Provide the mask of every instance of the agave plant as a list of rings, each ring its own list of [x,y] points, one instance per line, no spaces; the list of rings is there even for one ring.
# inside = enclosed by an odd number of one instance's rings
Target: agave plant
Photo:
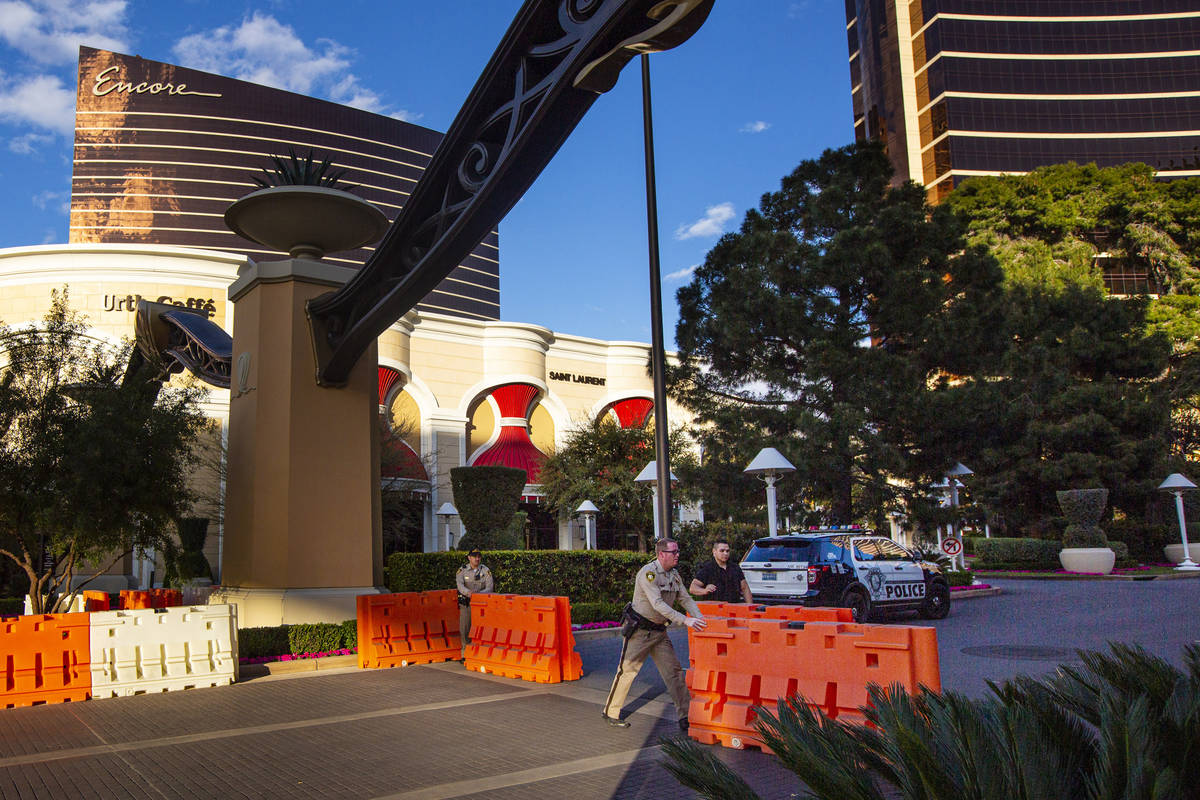
[[[755,723],[765,743],[804,784],[797,796],[830,800],[880,800],[897,797],[909,800],[1116,800],[1120,798],[1154,800],[1200,797],[1200,646],[1185,647],[1185,672],[1138,647],[1111,643],[1110,653],[1080,652],[1082,667],[1061,666],[1056,675],[1038,679],[1023,677],[991,687],[991,695],[978,701],[953,692],[910,695],[899,687],[871,686],[865,714],[874,728],[830,719],[795,695],[779,703],[776,714],[764,710]],[[756,793],[709,750],[690,740],[663,740],[667,769],[683,784],[706,798],[756,799]]]
[[[319,186],[333,189],[348,190],[356,187],[341,184],[346,173],[345,169],[335,169],[328,158],[316,163],[311,149],[302,157],[297,154],[294,148],[289,148],[289,156],[271,155],[270,159],[274,166],[262,169],[263,176],[252,175],[250,179],[263,188],[269,188],[279,186]]]

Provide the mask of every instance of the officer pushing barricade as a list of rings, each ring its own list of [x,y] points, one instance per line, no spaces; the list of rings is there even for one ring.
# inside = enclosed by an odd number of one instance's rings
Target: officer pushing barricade
[[[482,555],[478,549],[471,549],[468,554],[468,563],[460,568],[456,574],[456,580],[460,610],[460,634],[464,648],[470,641],[471,612],[470,603],[471,595],[477,592],[488,593],[493,592],[494,582],[490,569],[482,563]]]
[[[623,640],[619,665],[602,714],[607,723],[615,727],[626,728],[631,724],[619,717],[629,690],[646,657],[653,659],[671,695],[677,710],[680,730],[687,733],[690,699],[682,668],[667,633],[667,624],[673,622],[682,623],[695,630],[704,630],[706,623],[695,602],[688,593],[676,568],[679,558],[679,545],[674,539],[664,538],[656,542],[656,559],[640,569],[636,576],[632,601],[625,608],[622,618],[622,632]],[[687,611],[686,615],[672,607],[678,600]]]

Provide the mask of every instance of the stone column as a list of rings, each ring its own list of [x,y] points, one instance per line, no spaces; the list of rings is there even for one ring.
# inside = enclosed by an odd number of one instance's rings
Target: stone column
[[[235,309],[222,590],[213,601],[237,603],[241,628],[318,621],[338,622],[355,617],[355,596],[380,591],[383,581],[379,467],[377,356],[374,345],[361,357],[344,388],[322,388],[315,383],[316,367],[305,311],[305,301],[341,286],[355,271],[305,257],[255,264],[242,271],[228,292]]]

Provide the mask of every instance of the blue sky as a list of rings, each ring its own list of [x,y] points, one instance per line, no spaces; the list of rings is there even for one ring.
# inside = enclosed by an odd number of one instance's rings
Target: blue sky
[[[445,131],[517,10],[520,0],[393,0],[389,2],[278,0],[244,3],[195,0],[0,0],[0,247],[66,242],[77,49],[81,43],[250,80],[399,117]],[[675,293],[723,232],[736,230],[746,210],[802,160],[852,141],[844,11],[840,0],[718,0],[705,26],[684,45],[651,58],[655,148],[666,342],[672,344],[677,316]],[[604,339],[650,341],[649,300],[639,64],[636,60],[625,69],[617,87],[600,99],[532,188],[500,225],[502,318]]]

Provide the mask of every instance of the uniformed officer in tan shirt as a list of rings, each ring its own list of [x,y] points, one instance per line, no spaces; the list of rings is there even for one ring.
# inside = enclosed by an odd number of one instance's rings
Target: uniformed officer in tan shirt
[[[704,630],[706,623],[695,602],[688,593],[676,568],[679,558],[679,545],[674,539],[664,538],[656,542],[656,559],[643,567],[637,573],[631,606],[636,616],[627,621],[627,630],[636,626],[623,640],[619,666],[602,713],[608,724],[626,729],[631,724],[620,718],[620,713],[632,683],[647,657],[653,659],[670,693],[678,714],[680,730],[686,732],[690,698],[686,685],[683,671],[666,630],[667,623],[682,623],[695,630]],[[687,611],[686,615],[672,607],[678,600]]]
[[[482,564],[481,552],[477,549],[471,549],[468,554],[468,563],[460,568],[456,574],[456,582],[459,595],[460,615],[460,629],[461,639],[464,646],[470,642],[470,631],[471,619],[470,596],[477,592],[488,593],[493,592],[494,584],[493,576],[488,567]]]

